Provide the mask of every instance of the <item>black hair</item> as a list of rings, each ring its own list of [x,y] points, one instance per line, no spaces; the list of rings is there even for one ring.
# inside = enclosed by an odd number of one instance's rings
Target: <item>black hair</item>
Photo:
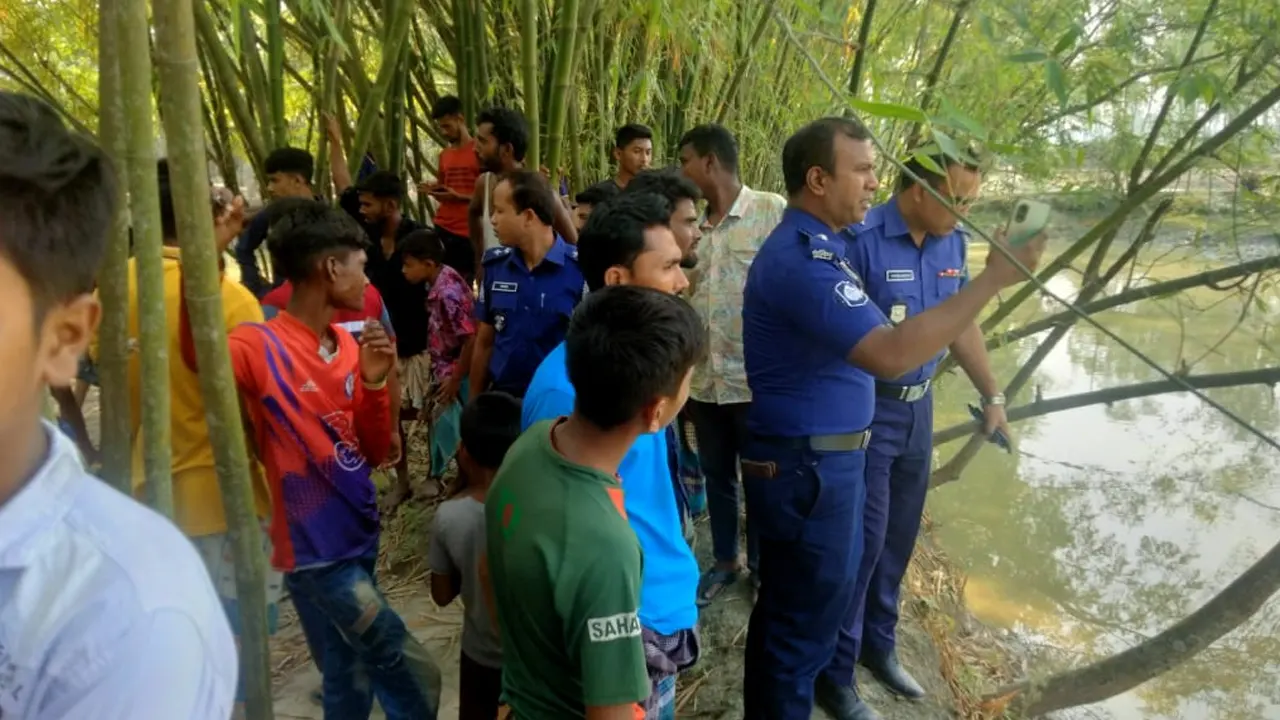
[[[169,167],[167,159],[160,159],[157,163],[157,175],[160,215],[163,240],[173,240],[177,238],[177,228],[176,213],[173,202]]]
[[[574,199],[576,204],[599,205],[617,196],[619,192],[618,185],[611,180],[606,180],[587,187],[576,195]]]
[[[461,444],[476,463],[486,469],[495,470],[499,468],[508,450],[521,433],[521,418],[522,408],[520,400],[504,392],[488,391],[480,394],[463,408],[459,423]]]
[[[814,121],[801,128],[786,141],[782,155],[784,181],[788,195],[794,195],[806,186],[808,170],[814,167],[819,167],[829,174],[835,172],[835,142],[838,134],[859,141],[871,140],[871,134],[862,123],[853,118],[831,116]]]
[[[443,264],[445,255],[444,244],[434,230],[420,229],[409,233],[399,241],[398,248],[403,256],[422,261],[428,260]]]
[[[739,152],[738,144],[732,132],[720,125],[712,123],[697,126],[684,133],[677,146],[679,150],[689,145],[699,157],[713,155],[726,170],[735,174],[738,172]]]
[[[642,124],[632,123],[623,126],[616,131],[615,136],[615,147],[618,149],[624,149],[633,142],[637,140],[652,140],[653,136],[653,132],[649,127]]]
[[[650,193],[662,196],[670,203],[672,213],[680,200],[688,200],[695,203],[701,199],[702,195],[697,185],[676,168],[665,168],[645,170],[634,176],[624,189],[622,194],[639,193]]]
[[[314,172],[314,159],[310,152],[303,149],[291,147],[283,147],[273,150],[264,161],[264,174],[286,173],[299,175],[309,184],[312,180]]]
[[[518,162],[523,162],[529,143],[529,129],[527,121],[522,114],[512,109],[497,106],[481,111],[476,120],[477,127],[488,122],[492,127],[492,133],[500,146],[505,144],[511,146],[514,159]]]
[[[645,406],[660,397],[676,395],[686,374],[705,355],[707,339],[697,312],[679,296],[640,286],[618,285],[588,293],[571,317],[565,340],[567,373],[575,391],[575,413],[601,430],[611,430],[635,419]]]
[[[557,200],[546,180],[539,172],[525,169],[517,169],[504,174],[499,182],[505,182],[510,184],[513,204],[518,213],[531,209],[537,218],[546,225],[551,226],[553,222]]]
[[[367,250],[370,245],[364,230],[346,213],[323,202],[305,198],[286,198],[271,204],[262,212],[269,212],[267,242],[275,273],[292,282],[295,286],[308,280],[314,271],[318,259],[325,255],[340,255],[344,257],[352,251]]]
[[[946,170],[953,166],[959,166],[971,171],[980,172],[982,168],[981,154],[974,148],[967,148],[962,156],[956,157],[946,154],[935,147],[936,152],[931,152],[926,155],[937,167]],[[903,164],[905,168],[927,182],[932,186],[936,187],[945,176],[927,167],[913,154]],[[901,192],[909,189],[917,183],[906,171],[900,171],[896,185],[895,192]]]
[[[618,266],[630,268],[646,246],[645,231],[652,227],[669,225],[672,206],[663,196],[648,192],[631,192],[628,185],[628,191],[594,208],[579,235],[578,244],[578,263],[590,291],[594,291],[604,286],[604,276],[609,267]]]
[[[368,175],[358,186],[358,192],[370,194],[379,199],[385,199],[402,200],[405,194],[405,186],[403,180],[393,172],[386,170],[378,170]]]
[[[459,98],[451,95],[447,95],[439,98],[433,106],[431,116],[433,120],[438,120],[451,115],[462,115],[463,111],[463,105]]]
[[[92,291],[105,253],[119,197],[113,165],[104,152],[88,138],[67,128],[58,114],[49,105],[33,97],[0,90],[0,254],[13,265],[29,287],[39,321],[49,306]]]

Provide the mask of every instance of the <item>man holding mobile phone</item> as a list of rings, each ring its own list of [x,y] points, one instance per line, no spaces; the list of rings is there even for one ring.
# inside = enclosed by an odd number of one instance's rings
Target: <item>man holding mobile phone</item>
[[[923,697],[924,690],[896,659],[895,644],[899,590],[917,538],[931,471],[933,419],[932,377],[943,352],[925,364],[892,381],[876,379],[876,407],[866,459],[866,498],[863,515],[863,550],[853,604],[842,627],[835,657],[821,677],[818,700],[835,718],[872,718],[874,713],[857,698],[854,664],[861,663],[894,694],[913,699]],[[870,210],[863,222],[846,229],[849,262],[863,279],[867,296],[894,325],[936,306],[959,291],[968,280],[966,256],[967,236],[959,221],[978,196],[982,180],[980,161],[970,151],[965,158],[952,158],[937,152],[927,164],[946,171],[940,174],[913,157],[905,166],[933,189],[942,200],[904,171],[889,202]],[[984,433],[1009,433],[1000,386],[991,370],[980,327],[975,322],[948,347],[980,393]]]

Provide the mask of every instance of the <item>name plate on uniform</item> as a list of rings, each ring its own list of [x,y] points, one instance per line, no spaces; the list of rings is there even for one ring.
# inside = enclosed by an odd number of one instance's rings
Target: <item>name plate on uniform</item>
[[[895,269],[886,271],[886,282],[911,282],[915,280],[914,271],[910,269]]]
[[[498,281],[491,284],[491,290],[494,292],[509,292],[513,293],[518,291],[518,283]]]

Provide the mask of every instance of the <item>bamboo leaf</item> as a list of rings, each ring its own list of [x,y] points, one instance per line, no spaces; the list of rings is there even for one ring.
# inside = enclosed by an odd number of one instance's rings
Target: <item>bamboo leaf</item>
[[[982,13],[979,17],[979,24],[981,32],[988,40],[995,41],[996,38],[994,25],[989,15]]]
[[[1068,101],[1069,95],[1062,65],[1056,59],[1052,59],[1045,63],[1046,81],[1051,90],[1057,95],[1061,107],[1065,107]]]
[[[940,175],[945,175],[946,171],[927,153],[922,150],[914,153],[913,158],[921,165],[931,172]]]
[[[986,128],[980,123],[959,111],[943,97],[940,101],[941,117],[937,118],[939,122],[955,129],[963,131],[978,139],[985,140],[988,135]]]
[[[917,108],[897,104],[873,102],[850,97],[848,103],[854,109],[872,116],[910,121],[911,122],[927,123],[928,119],[924,112]]]
[[[1083,30],[1077,23],[1070,28],[1059,38],[1052,51],[1052,55],[1060,55],[1074,46],[1077,40],[1081,35]]]
[[[932,134],[942,154],[952,159],[968,161],[972,159],[968,154],[961,151],[955,140],[945,133],[935,128],[933,128]]]
[[[1033,49],[1024,51],[1008,56],[1006,59],[1011,62],[1020,63],[1026,63],[1039,62],[1047,59],[1048,55],[1042,50]]]

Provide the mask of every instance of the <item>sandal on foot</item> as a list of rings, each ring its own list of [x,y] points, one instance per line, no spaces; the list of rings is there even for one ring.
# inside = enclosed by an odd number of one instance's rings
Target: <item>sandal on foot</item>
[[[710,569],[700,579],[697,591],[696,603],[697,607],[707,607],[726,588],[737,582],[738,573],[732,570]]]

